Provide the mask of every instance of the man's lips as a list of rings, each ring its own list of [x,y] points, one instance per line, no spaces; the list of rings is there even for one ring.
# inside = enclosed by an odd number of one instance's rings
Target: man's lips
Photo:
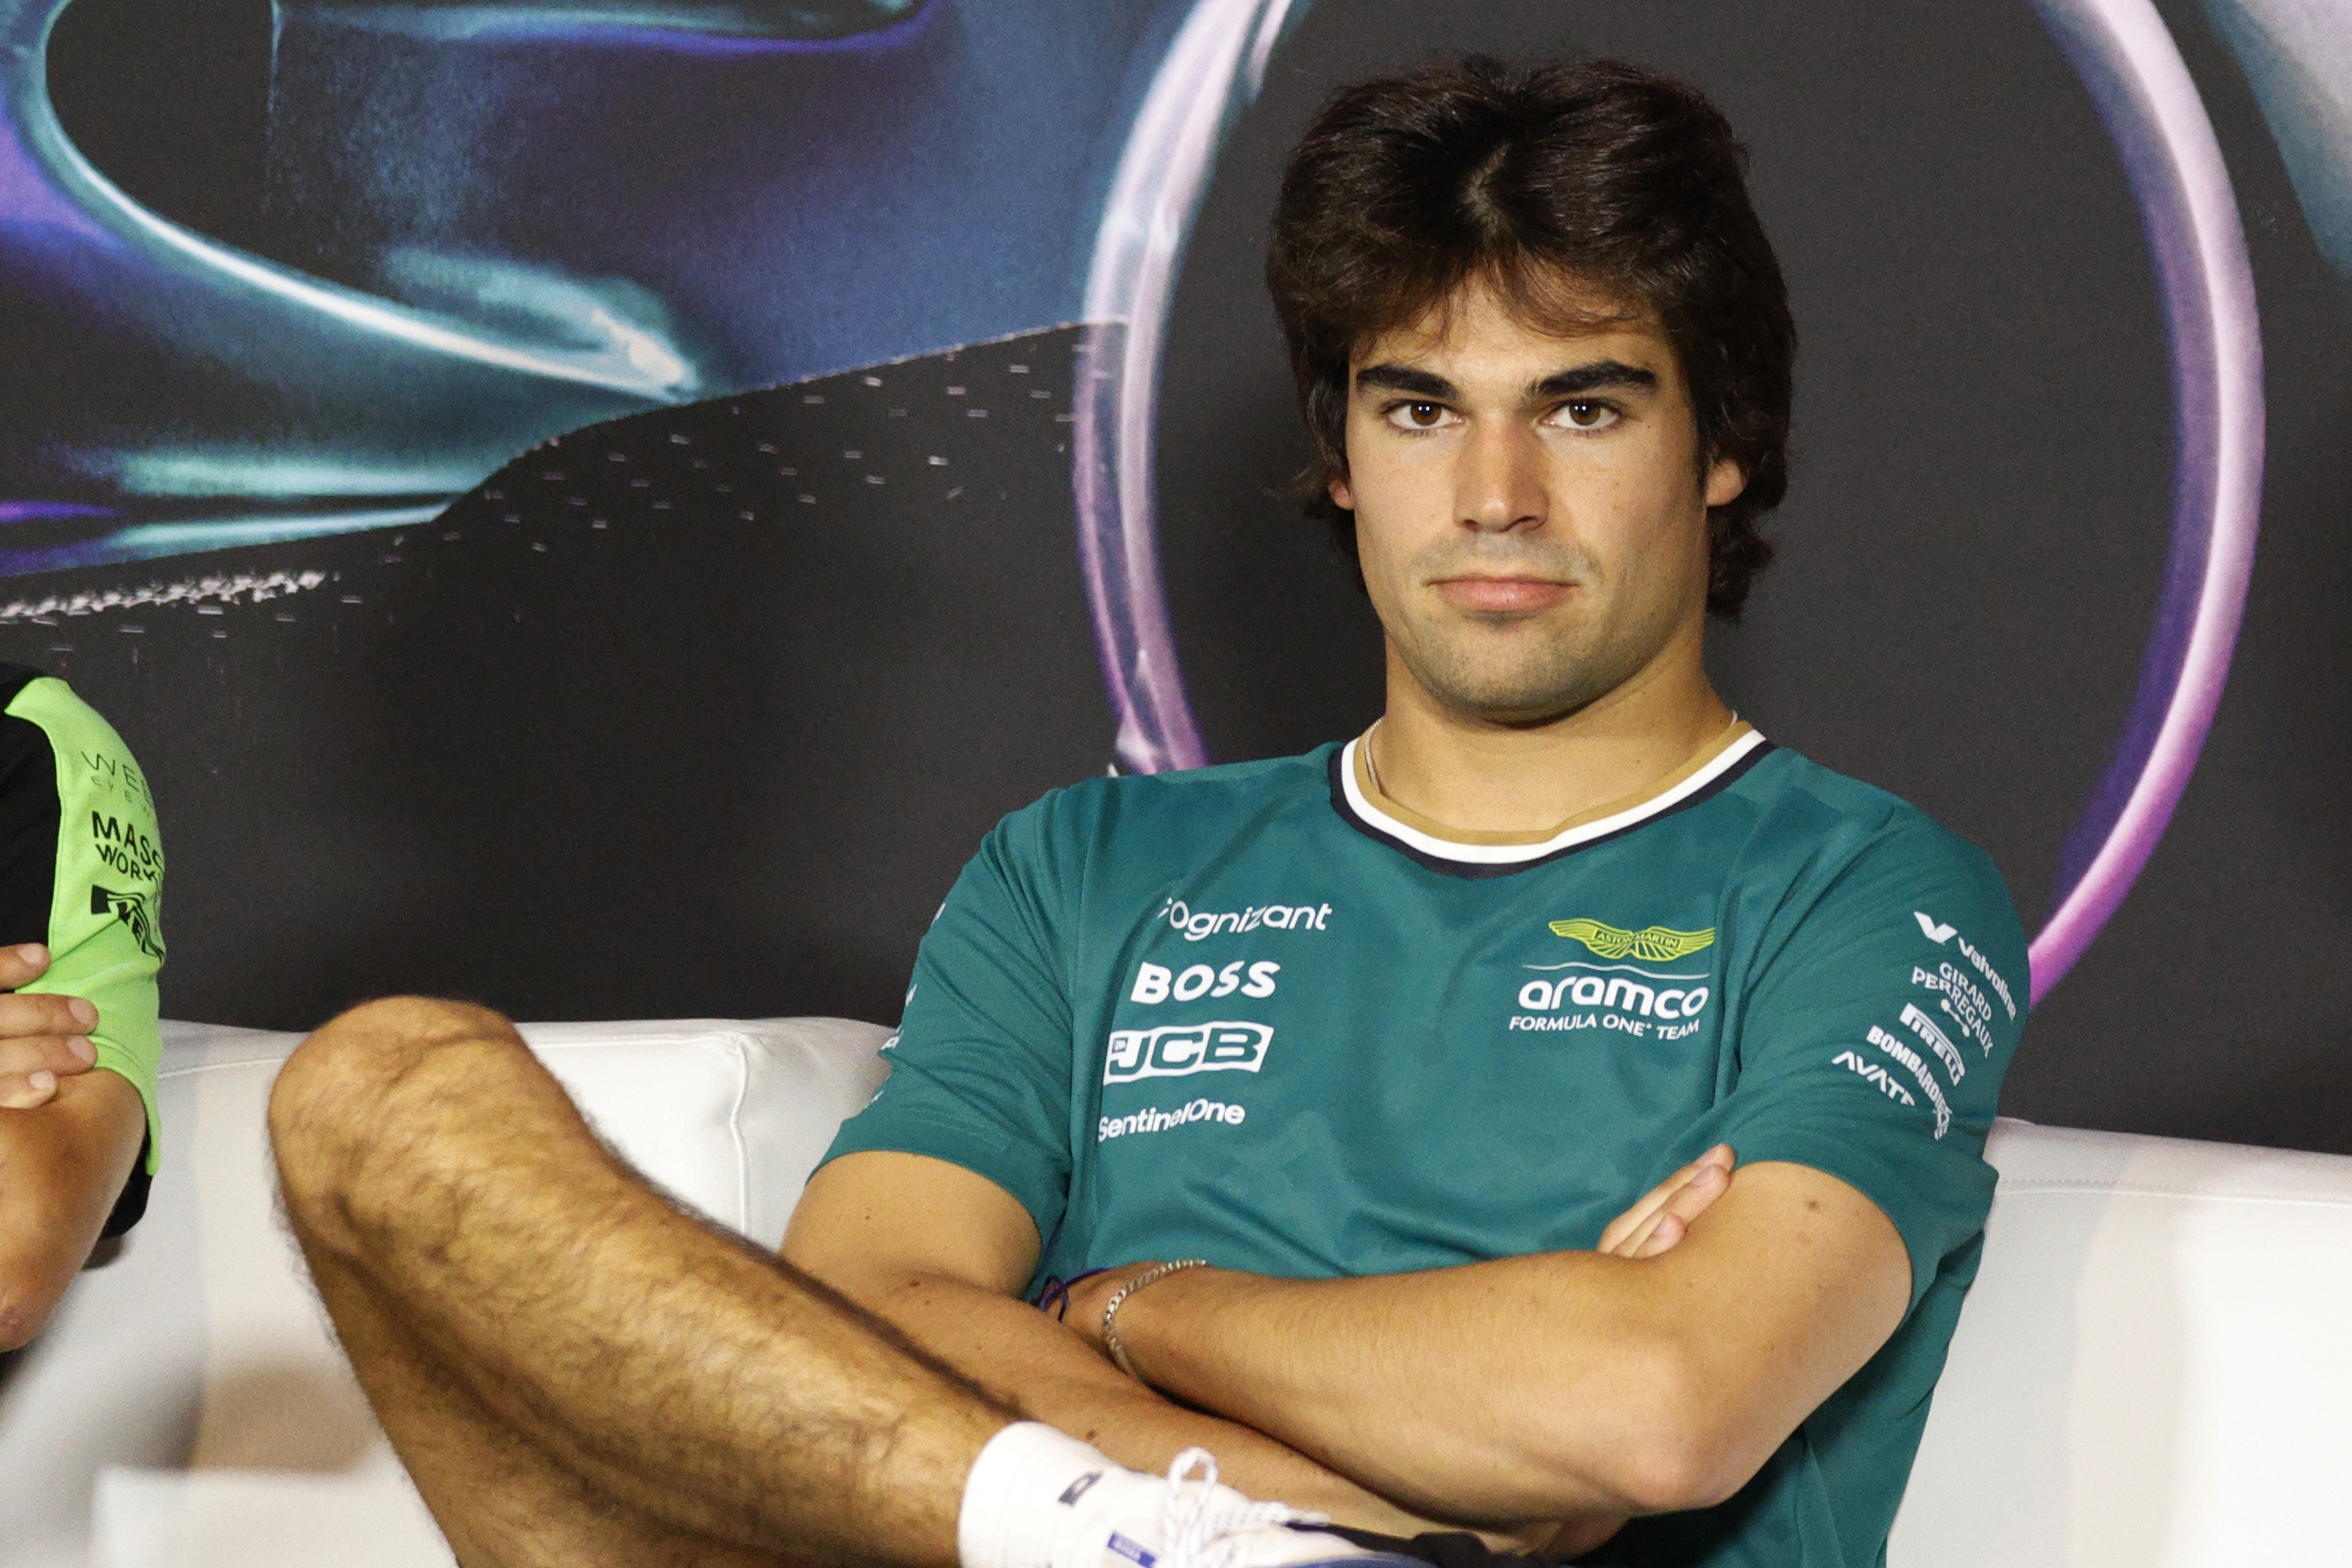
[[[1536,610],[1549,607],[1568,595],[1570,584],[1541,578],[1467,576],[1438,581],[1433,584],[1442,599],[1457,609],[1487,613]]]

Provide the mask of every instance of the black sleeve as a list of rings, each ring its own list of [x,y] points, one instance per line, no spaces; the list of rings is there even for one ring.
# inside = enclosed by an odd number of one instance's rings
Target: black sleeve
[[[48,942],[61,814],[54,753],[47,733],[32,721],[0,713],[0,946]],[[0,664],[0,710],[39,673],[21,666]]]

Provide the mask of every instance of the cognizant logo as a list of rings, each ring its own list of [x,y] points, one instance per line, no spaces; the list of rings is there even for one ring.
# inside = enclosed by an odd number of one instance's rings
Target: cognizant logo
[[[1171,899],[1153,918],[1163,919],[1189,941],[1200,941],[1218,932],[1243,932],[1260,929],[1323,931],[1332,906],[1272,905],[1223,912],[1192,911],[1183,900]]]

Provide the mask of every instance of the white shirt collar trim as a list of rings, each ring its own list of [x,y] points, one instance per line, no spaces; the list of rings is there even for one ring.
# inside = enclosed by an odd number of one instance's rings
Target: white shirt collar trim
[[[1358,783],[1356,752],[1361,738],[1348,742],[1339,760],[1341,783],[1348,804],[1366,823],[1427,856],[1462,863],[1487,865],[1513,864],[1535,859],[1622,831],[1668,810],[1706,787],[1767,742],[1761,733],[1752,730],[1731,743],[1701,768],[1669,789],[1622,812],[1576,826],[1539,842],[1519,845],[1473,845],[1435,837],[1399,821],[1370,803]]]

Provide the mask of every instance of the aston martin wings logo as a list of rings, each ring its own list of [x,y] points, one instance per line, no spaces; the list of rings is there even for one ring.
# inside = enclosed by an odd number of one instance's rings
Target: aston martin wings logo
[[[1717,938],[1715,927],[1696,931],[1684,931],[1655,925],[1638,931],[1619,928],[1590,919],[1580,918],[1549,922],[1549,929],[1558,936],[1580,942],[1601,958],[1615,960],[1631,955],[1653,962],[1672,962],[1712,945]]]

